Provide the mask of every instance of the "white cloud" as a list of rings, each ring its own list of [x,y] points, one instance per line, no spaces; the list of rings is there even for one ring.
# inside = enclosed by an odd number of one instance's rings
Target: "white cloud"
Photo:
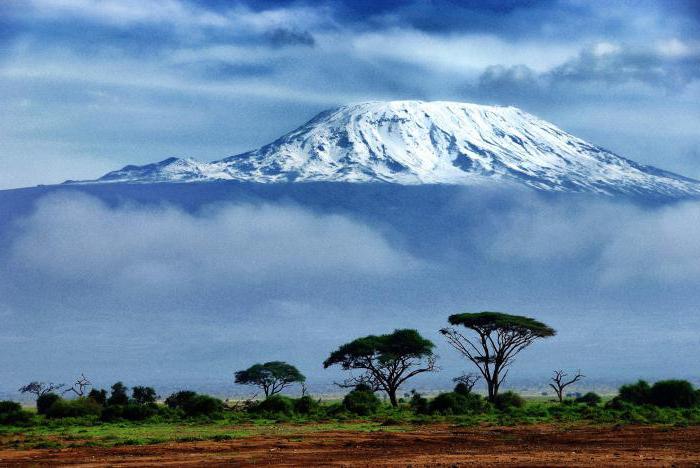
[[[383,31],[358,34],[354,37],[352,42],[355,53],[360,56],[378,59],[387,59],[417,64],[429,68],[433,67],[470,74],[492,65],[515,65],[524,64],[537,71],[544,71],[561,64],[575,55],[578,50],[577,46],[563,43],[549,43],[522,41],[510,42],[493,35],[479,34],[454,34],[445,36],[426,33],[410,29],[392,29]]]
[[[11,271],[23,281],[65,285],[61,294],[86,294],[85,285],[98,297],[104,292],[145,297],[207,295],[265,284],[296,284],[307,290],[313,290],[313,283],[325,284],[398,274],[415,268],[420,264],[410,256],[392,248],[384,238],[372,229],[343,217],[334,215],[319,216],[299,208],[274,206],[228,205],[213,207],[197,215],[188,214],[172,207],[108,207],[96,199],[79,194],[64,194],[48,197],[40,202],[35,213],[23,221],[6,260]]]
[[[38,17],[54,17],[65,18],[66,16],[87,19],[111,24],[124,25],[136,23],[162,23],[182,25],[211,26],[223,27],[229,24],[228,19],[224,16],[211,11],[194,7],[184,2],[176,0],[151,0],[147,1],[133,0],[31,0],[30,5]]]
[[[587,274],[596,284],[604,287],[634,284],[640,280],[652,284],[672,285],[687,284],[696,285],[700,283],[700,202],[694,202],[651,208],[644,208],[625,203],[603,202],[590,202],[545,203],[532,200],[501,221],[497,236],[486,241],[491,257],[507,264],[513,261],[576,269]]]

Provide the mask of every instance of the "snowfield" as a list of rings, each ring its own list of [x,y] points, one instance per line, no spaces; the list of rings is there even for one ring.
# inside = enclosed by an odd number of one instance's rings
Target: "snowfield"
[[[510,181],[545,191],[685,197],[700,195],[700,182],[648,166],[641,165],[578,138],[541,119],[513,107],[501,107],[451,102],[392,101],[388,102],[370,102],[341,107],[323,112],[299,128],[256,150],[211,162],[174,158],[143,166],[127,166],[95,180],[68,183],[116,183],[191,182],[230,180],[265,183],[322,181],[333,182],[476,185],[493,181]]]

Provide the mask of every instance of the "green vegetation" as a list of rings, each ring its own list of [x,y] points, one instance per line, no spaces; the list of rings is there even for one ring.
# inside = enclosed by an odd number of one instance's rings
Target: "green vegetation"
[[[335,365],[340,365],[343,370],[359,370],[363,373],[358,377],[348,379],[343,386],[348,387],[355,387],[360,384],[369,386],[372,390],[382,390],[387,393],[393,407],[399,406],[396,394],[400,386],[409,379],[421,373],[435,371],[435,357],[432,351],[434,344],[420,335],[416,330],[409,329],[397,330],[390,334],[376,336],[372,335],[356,339],[341,346],[329,356],[323,364],[325,368]]]
[[[617,397],[604,403],[587,394],[577,400],[567,399],[562,403],[552,400],[524,399],[512,392],[500,392],[497,405],[474,393],[446,392],[429,399],[413,391],[411,398],[395,407],[381,402],[370,389],[362,388],[351,391],[341,403],[319,401],[307,396],[295,399],[280,394],[246,405],[227,405],[214,398],[192,392],[179,392],[168,398],[170,406],[159,404],[143,419],[127,416],[129,411],[140,406],[134,401],[118,406],[123,412],[113,419],[105,417],[105,412],[112,414],[109,406],[101,407],[96,402],[88,403],[89,398],[61,399],[52,408],[51,417],[23,410],[16,402],[0,402],[0,447],[50,447],[135,445],[206,440],[224,440],[262,434],[281,435],[330,430],[371,431],[406,431],[417,425],[440,422],[461,425],[517,425],[543,423],[700,425],[700,404],[685,408],[647,404],[637,405]],[[194,411],[184,412],[188,405],[210,407],[202,401],[218,402],[210,412]],[[101,416],[94,413],[95,407],[102,408]],[[142,408],[153,408],[147,404]],[[64,416],[58,417],[60,410]]]
[[[301,383],[305,382],[305,376],[299,372],[297,368],[285,362],[277,361],[273,361],[262,364],[256,364],[245,370],[239,371],[235,373],[235,383],[243,385],[251,385],[260,387],[263,391],[266,398],[280,392],[285,388],[295,383]]]
[[[357,415],[366,416],[375,414],[381,405],[380,401],[370,387],[366,385],[360,384],[343,398],[343,407],[349,412]]]
[[[399,388],[415,375],[436,370],[433,343],[411,329],[395,330],[392,334],[364,336],[342,345],[325,360],[324,367],[338,365],[344,370],[358,370],[362,373],[340,385],[354,388],[340,401],[322,401],[306,395],[305,378],[294,366],[280,361],[257,364],[235,374],[236,383],[261,387],[266,399],[226,403],[214,397],[185,390],[170,394],[161,404],[154,388],[145,386],[126,387],[121,381],[112,385],[110,391],[94,388],[84,375],[60,395],[55,392],[66,386],[60,384],[32,382],[19,390],[36,396],[36,412],[26,411],[16,402],[0,401],[0,447],[47,447],[137,445],[176,441],[222,440],[264,433],[285,434],[327,430],[398,431],[410,429],[413,425],[440,422],[462,425],[504,425],[550,423],[700,425],[700,392],[685,380],[662,380],[651,385],[644,381],[621,386],[617,396],[607,401],[591,391],[574,399],[565,397],[565,388],[584,377],[579,371],[573,377],[556,370],[549,385],[556,391],[556,400],[526,399],[511,391],[499,391],[515,356],[536,339],[554,336],[555,330],[531,318],[491,312],[459,314],[448,318],[452,328],[440,330],[449,342],[476,366],[481,374],[465,374],[454,379],[455,389],[429,398],[413,390],[405,400],[396,398]],[[279,393],[294,383],[302,383],[302,398],[293,398]],[[479,378],[484,378],[488,392],[487,399],[472,391]],[[390,405],[380,401],[376,392],[386,392]],[[464,335],[460,328],[476,333],[476,338]],[[72,392],[74,399],[61,396]]]
[[[658,381],[652,387],[645,380],[640,380],[636,383],[622,386],[614,404],[619,405],[619,401],[637,405],[652,405],[660,407],[681,408],[690,408],[700,404],[700,395],[698,391],[693,388],[692,384],[684,380],[670,380]]]
[[[556,331],[543,323],[531,318],[499,312],[480,312],[478,313],[466,313],[451,315],[448,319],[451,326],[440,330],[450,345],[477,367],[485,381],[487,386],[489,401],[494,402],[507,375],[509,367],[520,352],[538,339],[554,336]],[[475,336],[464,335],[460,328],[473,332]]]

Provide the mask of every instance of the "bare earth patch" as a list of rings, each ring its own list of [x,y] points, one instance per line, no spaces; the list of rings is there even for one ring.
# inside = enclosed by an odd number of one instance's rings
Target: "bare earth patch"
[[[458,427],[446,425],[426,425],[407,432],[360,432],[348,431],[304,432],[297,435],[271,436],[255,436],[223,441],[186,442],[139,446],[125,446],[108,448],[86,447],[60,449],[20,450],[0,449],[0,466],[24,464],[69,464],[85,466],[186,466],[226,464],[237,466],[267,465],[288,466],[441,466],[496,466],[500,465],[541,466],[700,466],[700,427],[625,426],[621,427],[535,425],[514,427]]]

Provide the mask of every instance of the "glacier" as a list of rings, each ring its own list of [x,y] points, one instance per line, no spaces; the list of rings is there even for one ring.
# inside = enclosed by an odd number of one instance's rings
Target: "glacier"
[[[95,180],[65,182],[72,184],[196,182],[227,180],[262,183],[320,182],[469,185],[508,183],[523,185],[540,191],[638,195],[677,198],[700,196],[700,182],[650,166],[639,164],[574,136],[552,124],[514,107],[491,106],[454,102],[395,101],[383,102],[377,101],[338,107],[322,112],[305,124],[274,141],[255,150],[210,162],[199,161],[191,158],[169,158],[157,163],[140,166],[129,165]]]

